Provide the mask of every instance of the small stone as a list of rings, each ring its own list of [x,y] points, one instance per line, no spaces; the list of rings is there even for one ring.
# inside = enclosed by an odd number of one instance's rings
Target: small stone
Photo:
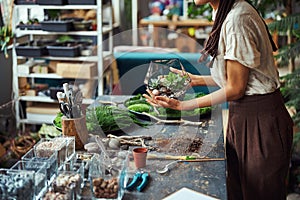
[[[115,138],[111,138],[109,141],[108,146],[109,148],[114,149],[119,149],[121,145],[120,146],[120,141],[119,140]]]

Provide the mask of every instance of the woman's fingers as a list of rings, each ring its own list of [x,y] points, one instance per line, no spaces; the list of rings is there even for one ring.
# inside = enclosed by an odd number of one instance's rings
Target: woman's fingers
[[[146,90],[148,94],[143,94],[143,97],[147,99],[145,100],[150,104],[155,107],[163,107],[167,108],[178,109],[180,106],[180,102],[177,100],[169,98],[165,96],[156,96],[148,89]]]
[[[148,89],[145,91],[147,91],[149,95],[145,94],[143,94],[143,97],[147,99],[145,100],[153,106],[158,107],[159,107],[158,103],[157,102],[154,97],[155,97],[152,92]]]
[[[182,76],[183,74],[182,70],[179,70],[175,68],[171,67],[170,66],[170,71],[174,73],[179,74]]]
[[[180,101],[179,101],[175,99],[170,98],[163,96],[156,96],[155,99],[157,104],[163,107],[169,108],[177,110],[180,110]]]

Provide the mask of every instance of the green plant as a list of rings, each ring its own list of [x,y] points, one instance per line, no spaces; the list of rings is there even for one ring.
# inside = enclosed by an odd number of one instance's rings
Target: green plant
[[[172,73],[174,72],[169,72],[169,74],[162,79],[161,80],[161,85],[165,86],[171,90],[172,91],[177,91],[182,89],[185,88],[188,83],[188,76],[186,75],[182,76],[178,74]]]
[[[12,41],[12,39],[14,35],[10,27],[8,26],[3,26],[2,28],[1,26],[0,33],[0,43],[1,51],[3,51],[6,58],[8,58],[8,54],[7,49],[9,45]]]
[[[264,18],[266,14],[266,13],[271,11],[278,10],[279,7],[284,5],[286,1],[282,0],[272,1],[274,0],[249,0],[257,9],[261,14]]]
[[[7,50],[8,46],[12,43],[12,39],[14,36],[13,32],[12,31],[12,17],[14,1],[5,1],[7,2],[2,2],[3,3],[2,6],[6,5],[8,7],[2,7],[0,14],[1,19],[0,33],[0,50],[4,52],[5,57],[8,58],[8,54]],[[4,19],[3,14],[2,16],[2,11],[5,11],[7,14],[7,19]],[[0,0],[0,2],[2,1]]]
[[[196,18],[200,16],[202,16],[210,21],[212,20],[212,9],[210,5],[208,4],[203,5],[199,6],[195,5],[195,3],[190,3],[188,7],[187,12],[188,17],[192,19]]]
[[[286,105],[294,108],[296,112],[293,117],[294,122],[296,126],[300,127],[300,68],[298,69],[297,69],[292,73],[288,74],[283,77],[282,76],[283,81],[283,85],[281,91],[283,95],[286,99]],[[299,142],[300,140],[300,131],[299,134]]]
[[[299,26],[300,22],[300,14],[294,14],[296,15],[291,15],[274,22],[269,25],[269,29],[272,31],[276,31],[280,33],[285,33],[289,34],[291,42],[288,44],[279,48],[279,52],[278,53],[275,57],[280,63],[282,65],[288,65],[290,61],[292,61],[300,55],[300,30]]]

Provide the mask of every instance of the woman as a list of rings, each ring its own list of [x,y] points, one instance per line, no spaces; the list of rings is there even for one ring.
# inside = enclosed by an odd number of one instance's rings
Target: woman
[[[199,76],[190,74],[192,81],[190,86],[201,85],[218,85],[220,89],[205,96],[186,101],[181,101],[161,96],[155,96],[149,91],[150,96],[144,95],[152,105],[166,107],[178,110],[187,110],[214,105],[227,101],[229,102],[229,119],[226,138],[227,176],[227,191],[229,200],[267,200],[286,199],[286,180],[290,159],[292,139],[292,131],[293,123],[285,107],[279,90],[280,84],[277,70],[274,63],[273,51],[277,50],[264,22],[254,7],[244,0],[193,0],[198,5],[208,3],[212,6],[214,17],[214,26],[202,53],[213,57],[213,62],[211,66],[211,76]],[[182,73],[178,70],[170,69],[176,73]]]

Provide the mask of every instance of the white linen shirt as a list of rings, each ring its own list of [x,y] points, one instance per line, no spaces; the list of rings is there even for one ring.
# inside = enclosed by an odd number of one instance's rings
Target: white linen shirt
[[[245,93],[245,95],[264,94],[273,92],[280,87],[278,72],[275,65],[272,48],[265,25],[261,18],[253,7],[243,0],[237,0],[232,9],[228,14],[221,28],[218,50],[218,54],[214,60],[211,70],[211,74],[214,80],[220,87],[224,87],[226,84],[226,60],[232,60],[237,61],[244,66],[249,68],[249,77]]]

